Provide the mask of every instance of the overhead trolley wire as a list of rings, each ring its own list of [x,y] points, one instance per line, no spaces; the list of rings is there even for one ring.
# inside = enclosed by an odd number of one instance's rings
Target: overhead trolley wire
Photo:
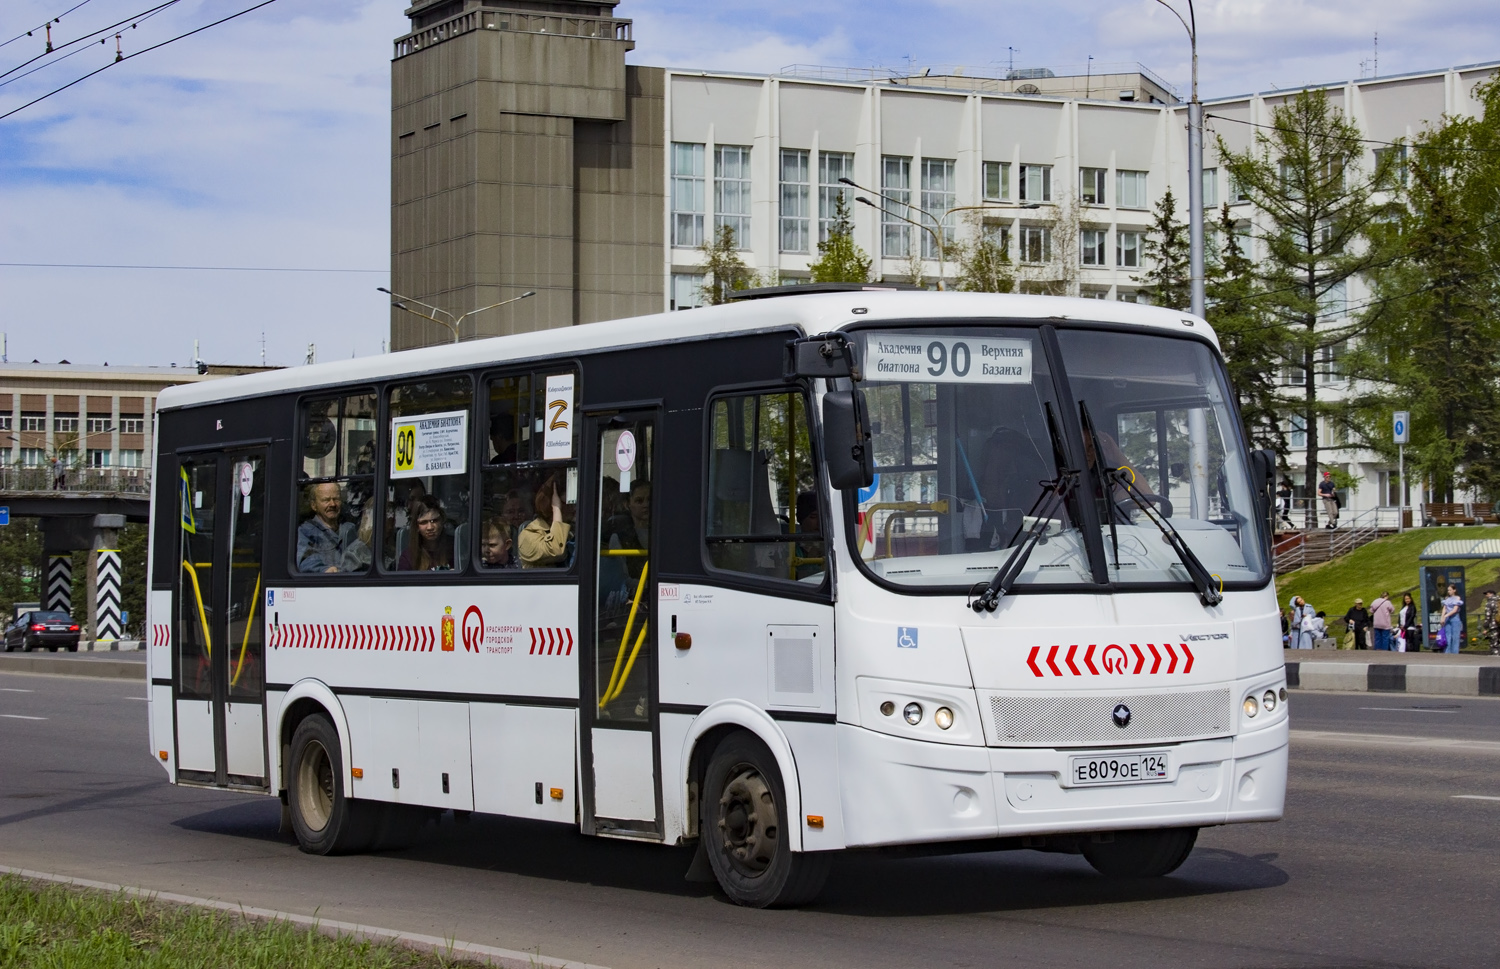
[[[134,27],[181,0],[168,0],[162,3],[109,26],[97,29],[72,40],[54,45],[44,52],[0,73],[1,79],[51,54],[56,53],[66,48],[86,41],[90,42],[101,34],[106,34],[128,25]],[[72,54],[78,53],[89,48],[84,47]],[[64,58],[56,58],[51,63],[56,63]]]
[[[40,25],[17,36],[0,43],[0,48],[33,35],[34,31],[45,29],[49,24],[60,22],[63,17],[68,15],[90,2],[92,0],[83,0],[62,13]]]
[[[38,103],[110,68],[115,65],[161,48],[247,14],[277,1],[275,0],[262,0],[260,2],[227,16],[128,55],[123,56],[72,81],[0,115],[0,121],[8,118]]]

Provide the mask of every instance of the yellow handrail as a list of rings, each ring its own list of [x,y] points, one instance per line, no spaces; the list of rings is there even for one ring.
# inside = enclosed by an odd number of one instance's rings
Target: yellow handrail
[[[643,620],[643,624],[621,676],[612,693],[606,698],[606,702],[611,702],[616,699],[622,694],[642,645],[647,635],[648,623]]]
[[[601,549],[601,555],[612,557],[644,557],[649,555],[649,550],[641,549]]]
[[[242,647],[237,661],[234,675],[231,680],[230,687],[235,686],[244,668],[244,660],[248,645],[248,641],[253,625],[255,612],[258,604],[261,579],[262,575],[258,574],[254,593],[252,597],[249,614],[246,622],[244,639],[242,643]]]
[[[649,561],[643,565],[626,625],[609,682],[599,701],[600,709],[611,700],[622,665],[625,659],[627,646],[646,583],[649,569]],[[643,622],[642,632],[644,636],[645,626]]]
[[[893,557],[893,527],[896,519],[925,514],[946,514],[949,509],[949,502],[941,500],[927,504],[912,502],[897,502],[877,504],[868,509],[868,514],[872,515],[877,510],[889,510],[893,513],[888,515],[884,527],[886,543],[886,558]]]
[[[211,656],[211,637],[206,618],[206,611],[202,600],[200,584],[193,564],[185,560],[181,563],[191,579],[197,603],[201,627],[203,632],[206,655]]]

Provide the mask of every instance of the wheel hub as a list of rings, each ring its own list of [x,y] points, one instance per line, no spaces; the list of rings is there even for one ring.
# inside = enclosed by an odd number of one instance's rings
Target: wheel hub
[[[739,765],[732,773],[719,800],[718,823],[724,854],[741,873],[754,876],[762,874],[770,865],[775,856],[779,837],[779,814],[773,793],[765,778],[750,765]]]
[[[315,741],[308,744],[300,764],[298,792],[298,806],[303,822],[314,831],[323,831],[331,817],[334,798],[334,781],[331,760],[322,744]]]

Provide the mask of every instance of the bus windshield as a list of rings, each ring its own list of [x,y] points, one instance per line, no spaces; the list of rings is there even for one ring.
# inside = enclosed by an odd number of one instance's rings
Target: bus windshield
[[[1191,557],[1224,586],[1262,583],[1267,569],[1244,450],[1220,367],[1206,343],[1145,332],[1058,327],[1050,351],[1040,328],[1003,326],[953,327],[859,333],[877,479],[858,495],[856,524],[860,556],[875,575],[900,586],[973,588],[988,582],[1030,531],[1042,532],[1012,584],[1018,586],[1094,584],[1099,574],[1115,585],[1192,587]],[[1164,532],[1175,532],[1186,551],[1180,555]],[[1097,528],[1099,542],[1083,531]]]

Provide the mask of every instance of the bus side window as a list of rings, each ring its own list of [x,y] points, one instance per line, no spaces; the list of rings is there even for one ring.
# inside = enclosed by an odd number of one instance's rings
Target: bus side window
[[[463,571],[469,554],[470,420],[472,413],[472,383],[468,376],[442,376],[393,386],[389,391],[389,465],[381,470],[386,493],[386,513],[380,538],[382,567],[388,571]]]
[[[294,542],[295,570],[302,573],[359,573],[369,569],[373,550],[376,398],[372,392],[305,401],[302,408],[299,441],[299,489]]]
[[[714,568],[783,580],[820,581],[825,569],[822,519],[810,449],[805,397],[799,392],[723,397],[714,401],[711,408],[712,434],[709,452],[706,539],[709,559]]]
[[[578,481],[576,421],[572,420],[577,375],[543,370],[530,373],[497,377],[487,380],[487,407],[485,415],[486,454],[480,474],[478,563],[481,569],[546,569],[571,567],[576,557],[574,529]],[[558,494],[561,523],[553,525],[551,495]],[[548,458],[544,443],[548,440],[566,455]],[[555,399],[548,400],[549,382]]]

